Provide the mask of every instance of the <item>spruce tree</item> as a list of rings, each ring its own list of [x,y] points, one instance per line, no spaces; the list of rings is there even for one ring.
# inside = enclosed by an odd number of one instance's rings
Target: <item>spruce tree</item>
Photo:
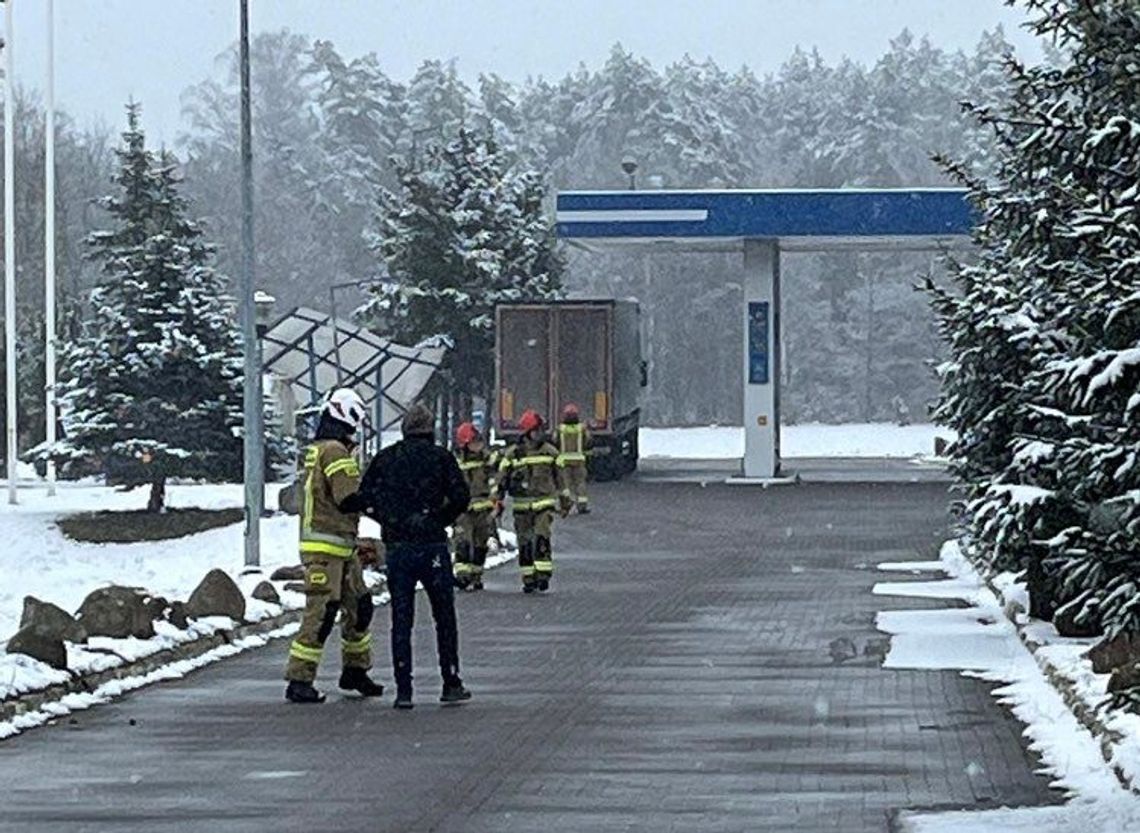
[[[977,119],[992,130],[998,149],[990,178],[981,178],[961,167],[949,166],[969,186],[981,217],[975,237],[982,250],[978,263],[955,267],[961,295],[936,294],[935,302],[953,357],[946,367],[939,415],[960,432],[954,451],[957,470],[969,489],[965,515],[981,549],[998,568],[1029,567],[1033,613],[1051,617],[1066,632],[1140,633],[1140,463],[1140,199],[1140,5],[1117,1],[1029,0],[1038,33],[1055,39],[1069,56],[1065,64],[1027,67],[1010,58],[1006,63],[1014,94],[1004,107],[971,106]]]
[[[139,105],[131,104],[118,158],[117,191],[101,203],[112,219],[112,227],[89,235],[90,255],[99,262],[103,274],[91,296],[91,313],[80,338],[65,347],[61,363],[65,373],[61,401],[67,435],[53,452],[67,460],[94,462],[112,484],[151,485],[149,510],[162,509],[165,481],[169,477],[201,478],[216,481],[240,479],[242,455],[241,437],[242,369],[233,303],[225,296],[223,279],[210,266],[212,251],[197,224],[188,217],[172,155],[149,152],[139,122]]]

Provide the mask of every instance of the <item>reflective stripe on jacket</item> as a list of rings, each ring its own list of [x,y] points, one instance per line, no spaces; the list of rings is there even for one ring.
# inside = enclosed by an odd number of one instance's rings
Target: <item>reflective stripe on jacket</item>
[[[361,479],[359,464],[344,444],[332,439],[318,441],[307,448],[304,459],[303,500],[300,528],[300,552],[347,558],[354,554],[360,514],[342,512],[338,506],[344,499],[358,491]]]

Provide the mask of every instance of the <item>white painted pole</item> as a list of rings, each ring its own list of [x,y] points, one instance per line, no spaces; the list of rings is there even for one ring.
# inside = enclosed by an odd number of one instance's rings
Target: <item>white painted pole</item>
[[[6,448],[9,504],[17,504],[16,474],[17,452],[16,337],[14,209],[15,203],[14,174],[14,134],[13,125],[15,110],[12,99],[14,66],[13,57],[13,0],[5,0],[4,63],[4,234],[5,256],[5,347],[6,369]]]
[[[50,448],[56,441],[56,286],[55,159],[54,64],[54,0],[46,0],[47,26],[47,54],[45,146],[45,371],[46,391],[45,412],[46,416],[45,439]],[[47,467],[48,495],[56,495],[56,475],[55,464],[49,459]]]

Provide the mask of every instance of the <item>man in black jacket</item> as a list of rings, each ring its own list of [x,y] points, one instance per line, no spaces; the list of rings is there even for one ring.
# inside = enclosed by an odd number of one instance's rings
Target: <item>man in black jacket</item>
[[[433,442],[434,418],[430,410],[418,403],[407,412],[402,424],[403,440],[379,452],[364,475],[360,491],[366,512],[380,523],[386,548],[387,578],[392,616],[392,653],[397,690],[396,709],[412,709],[412,663],[411,634],[414,621],[416,584],[421,582],[428,596],[436,628],[438,656],[443,680],[442,703],[457,703],[471,698],[459,675],[458,639],[454,600],[454,583],[446,529],[467,509],[470,499],[469,489],[453,455]]]

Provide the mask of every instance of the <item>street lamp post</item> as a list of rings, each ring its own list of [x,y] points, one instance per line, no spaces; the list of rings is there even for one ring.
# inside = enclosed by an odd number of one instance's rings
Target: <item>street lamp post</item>
[[[243,449],[245,505],[244,560],[247,570],[256,570],[260,565],[260,524],[264,503],[264,439],[260,341],[257,334],[254,269],[253,189],[252,168],[248,0],[240,0],[240,132],[242,235],[241,258],[241,319],[243,339],[244,378],[243,395]]]
[[[46,0],[47,30],[47,68],[45,102],[45,338],[45,442],[50,451],[56,440],[56,329],[55,188],[55,122],[54,99],[54,0]],[[49,456],[47,466],[48,495],[54,495],[56,491],[56,470],[53,457]]]
[[[13,53],[13,0],[5,0],[5,27],[3,44],[5,65],[3,86],[4,154],[4,183],[5,313],[6,401],[6,455],[9,504],[18,503],[16,483],[18,446],[17,442],[18,406],[16,391],[16,315],[15,292],[15,239],[14,126],[15,108],[12,101],[14,68]]]

